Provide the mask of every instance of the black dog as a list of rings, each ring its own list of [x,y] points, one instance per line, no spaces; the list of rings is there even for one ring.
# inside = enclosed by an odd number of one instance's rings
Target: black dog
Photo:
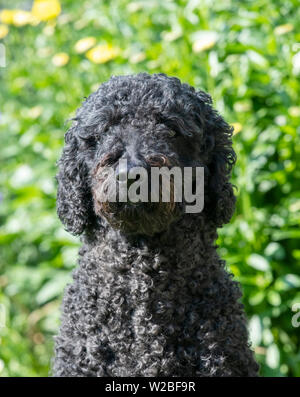
[[[74,281],[65,291],[61,329],[56,341],[56,353],[53,370],[55,376],[257,376],[258,366],[249,347],[247,331],[239,286],[225,270],[225,265],[216,252],[216,229],[230,220],[234,210],[235,199],[229,179],[235,156],[232,146],[232,129],[213,108],[210,96],[163,74],[142,75],[113,77],[88,98],[77,112],[75,120],[65,137],[66,144],[59,164],[58,185],[58,214],[68,231],[82,236],[79,264],[73,275]],[[148,170],[153,166],[204,167],[205,183],[204,211],[192,215],[184,212],[184,203],[169,202],[126,204],[103,202],[99,197],[104,185],[109,186],[111,182],[105,171],[107,166],[116,169],[119,159],[126,159],[130,167],[141,166]]]

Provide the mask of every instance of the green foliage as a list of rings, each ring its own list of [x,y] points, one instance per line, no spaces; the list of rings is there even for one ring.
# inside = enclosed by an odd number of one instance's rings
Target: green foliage
[[[300,99],[299,67],[300,34],[297,30],[300,16],[299,5],[296,0],[214,1],[167,1],[149,0],[131,2],[127,0],[109,1],[77,1],[66,0],[61,2],[63,12],[54,20],[21,26],[9,26],[9,32],[3,40],[6,50],[7,66],[0,69],[0,156],[1,160],[0,189],[2,199],[0,209],[0,375],[5,376],[48,376],[54,336],[59,324],[59,306],[64,286],[70,278],[71,269],[75,266],[79,241],[64,231],[56,216],[55,209],[56,185],[55,181],[56,163],[61,151],[66,123],[84,98],[113,74],[128,74],[142,71],[163,72],[210,92],[218,109],[238,132],[233,139],[238,158],[233,177],[237,190],[238,201],[236,214],[230,224],[220,230],[220,253],[243,287],[245,305],[250,321],[251,339],[261,366],[261,376],[300,376],[299,328],[292,326],[292,304],[300,302],[299,231],[300,194],[299,183],[299,145]],[[97,45],[110,44],[120,51],[112,60],[98,64],[92,62],[85,53],[80,54],[73,49],[78,39],[94,36]],[[58,66],[53,57],[59,53],[69,54],[65,65]]]

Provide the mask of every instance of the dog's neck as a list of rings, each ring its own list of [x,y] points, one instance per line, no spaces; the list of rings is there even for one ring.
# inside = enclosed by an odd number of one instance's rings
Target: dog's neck
[[[88,255],[91,250],[96,256],[107,271],[118,272],[134,271],[141,272],[149,272],[161,269],[172,272],[181,271],[184,265],[192,271],[201,263],[205,266],[207,253],[209,251],[211,260],[211,250],[216,251],[215,241],[217,237],[216,228],[214,224],[206,220],[205,216],[188,214],[175,223],[165,232],[151,237],[139,236],[127,236],[113,229],[107,225],[92,228],[87,232],[83,238],[83,246],[81,254]]]

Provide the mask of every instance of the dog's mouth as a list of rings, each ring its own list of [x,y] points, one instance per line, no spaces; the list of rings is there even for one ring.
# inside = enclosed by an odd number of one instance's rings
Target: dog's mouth
[[[138,211],[130,209],[127,209],[117,214],[109,214],[102,212],[102,214],[110,224],[114,228],[128,234],[137,234],[151,236],[166,231],[170,225],[176,218],[173,213],[168,213],[166,210],[162,211],[159,208],[151,213],[148,211]]]
[[[154,184],[152,177],[153,167],[168,169],[172,167],[172,161],[162,154],[150,156],[145,160],[146,167],[143,173],[138,174],[132,180],[127,167],[123,173],[122,163],[115,167],[107,167],[105,163],[100,163],[95,169],[92,175],[92,191],[94,206],[94,210],[97,215],[103,218],[114,228],[129,234],[153,235],[167,230],[171,224],[180,217],[183,212],[183,203],[176,200],[175,183],[172,175],[168,180],[159,176]]]
[[[100,200],[96,189],[93,189],[94,209],[96,215],[105,218],[108,223],[115,229],[117,229],[127,234],[138,234],[152,236],[157,233],[160,233],[168,229],[171,223],[178,219],[181,213],[179,203],[175,203],[174,201],[153,203],[149,202],[113,202]]]

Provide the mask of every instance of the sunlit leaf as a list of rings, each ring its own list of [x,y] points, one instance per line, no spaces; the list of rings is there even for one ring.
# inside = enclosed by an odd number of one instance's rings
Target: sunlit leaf
[[[293,68],[293,72],[295,75],[299,75],[300,73],[300,51],[298,52],[293,56],[292,60]]]
[[[61,67],[67,64],[68,63],[70,58],[68,54],[64,53],[58,53],[54,55],[52,59],[52,62],[54,66]]]
[[[193,40],[194,38],[193,45],[193,51],[196,53],[204,51],[209,49],[213,47],[215,44],[217,40],[218,36],[216,32],[210,31],[200,31],[193,34]]]
[[[270,266],[268,261],[262,256],[258,254],[252,254],[248,257],[247,261],[248,265],[258,270],[262,271],[266,271],[270,269]]]
[[[92,37],[85,37],[76,42],[75,47],[74,47],[76,52],[79,53],[84,53],[96,44],[96,38]]]
[[[141,62],[146,59],[146,54],[142,52],[138,52],[140,53],[136,53],[130,56],[130,59],[129,59],[131,63],[135,64]]]
[[[273,344],[268,347],[266,357],[266,362],[269,367],[273,369],[278,367],[279,366],[280,358],[280,353],[276,344]]]
[[[253,345],[253,346],[257,346],[261,343],[262,337],[262,327],[261,320],[258,315],[253,315],[249,322],[249,333],[250,339]]]
[[[62,273],[62,272],[59,274],[54,278],[45,284],[40,290],[36,297],[36,302],[37,300],[38,304],[43,304],[48,301],[60,295],[61,291],[66,285],[69,280],[70,282],[70,274],[68,273]]]
[[[274,33],[277,35],[282,35],[292,31],[294,28],[294,26],[293,25],[288,23],[289,24],[280,25],[275,28]]]

